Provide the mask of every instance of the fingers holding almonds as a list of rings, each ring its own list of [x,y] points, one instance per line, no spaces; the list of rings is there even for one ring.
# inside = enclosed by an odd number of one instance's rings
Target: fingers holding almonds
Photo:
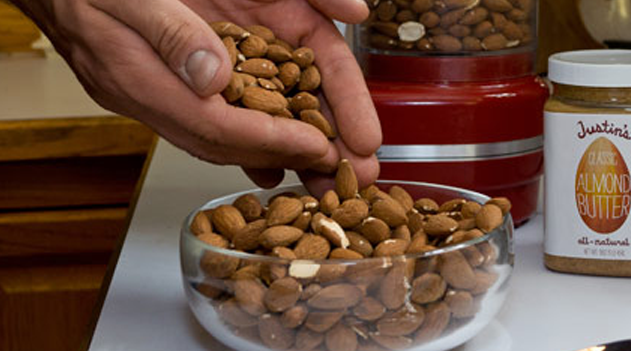
[[[499,255],[493,243],[486,241],[431,257],[431,251],[477,239],[501,226],[511,204],[504,198],[494,198],[483,205],[459,198],[437,202],[427,197],[413,198],[404,185],[382,190],[374,185],[359,190],[355,172],[345,159],[339,164],[335,186],[322,199],[290,192],[275,195],[265,203],[251,194],[239,196],[233,203],[202,211],[195,216],[190,229],[201,241],[224,250],[240,250],[257,256],[234,256],[208,249],[201,257],[200,267],[204,273],[204,284],[197,285],[197,291],[212,302],[223,321],[237,336],[261,342],[271,350],[323,348],[330,351],[368,349],[396,349],[424,343],[442,336],[445,330],[461,326],[475,316],[486,293],[500,281],[500,273],[495,270]],[[275,261],[264,259],[260,255],[273,256]]]

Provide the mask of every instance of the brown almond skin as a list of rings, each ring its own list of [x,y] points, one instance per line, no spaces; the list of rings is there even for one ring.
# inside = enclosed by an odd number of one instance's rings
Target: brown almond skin
[[[358,342],[356,333],[352,329],[347,326],[340,323],[332,328],[326,333],[325,338],[325,343],[328,349],[328,350],[343,351],[356,351]]]
[[[437,301],[443,297],[447,287],[446,283],[441,276],[435,273],[426,273],[414,279],[412,283],[411,300],[419,304],[425,304]]]
[[[274,62],[269,60],[261,58],[252,58],[238,64],[235,69],[239,72],[247,73],[259,78],[265,78],[270,79],[280,73]]]
[[[422,24],[428,29],[430,29],[436,27],[440,24],[441,18],[439,15],[434,12],[429,11],[431,12],[426,12],[421,15],[419,21]]]
[[[426,198],[422,198],[417,200],[414,204],[414,208],[421,213],[428,214],[432,214],[438,212],[439,206],[433,199]]]
[[[350,249],[337,248],[330,252],[329,259],[337,259],[352,260],[356,260],[364,258],[365,257],[361,254],[357,252]]]
[[[279,316],[269,314],[265,314],[259,318],[259,334],[261,339],[265,345],[274,350],[285,350],[290,348],[295,343],[295,334],[293,330],[283,327]]]
[[[323,343],[324,339],[324,335],[321,333],[315,332],[309,329],[310,328],[302,327],[298,332],[296,336],[295,349],[298,350],[310,351],[315,349]]]
[[[244,87],[254,86],[258,86],[258,83],[257,78],[251,75],[246,73],[242,73],[236,72],[237,75],[240,76],[244,84]]]
[[[233,206],[237,208],[241,213],[247,222],[253,221],[261,218],[262,210],[262,206],[259,200],[255,195],[251,194],[245,194],[240,196],[233,202]]]
[[[433,0],[414,0],[411,6],[411,7],[415,12],[419,13],[423,13],[433,8],[434,2]]]
[[[360,319],[366,321],[373,321],[377,320],[382,317],[386,313],[386,309],[382,303],[378,300],[372,297],[368,296],[363,298],[359,304],[353,308],[353,314]]]
[[[323,259],[327,258],[331,250],[330,243],[323,237],[311,234],[306,234],[298,242],[294,250],[296,257],[300,259],[311,259],[316,260]]]
[[[384,335],[380,333],[376,332],[371,332],[370,335],[372,340],[373,340],[378,344],[388,349],[393,350],[405,350],[409,348],[412,344],[413,340],[411,338],[404,336],[394,336]]]
[[[342,200],[355,199],[358,193],[358,183],[356,175],[350,161],[346,159],[342,159],[339,163],[335,179],[335,190],[338,195]]]
[[[506,48],[508,44],[508,39],[502,34],[498,33],[496,34],[492,34],[488,36],[482,40],[482,47],[486,50],[491,51],[500,50]]]
[[[298,86],[298,89],[302,91],[313,91],[317,90],[320,86],[321,82],[321,76],[319,71],[317,67],[312,65],[302,71]]]
[[[345,201],[336,209],[332,213],[331,218],[339,224],[343,228],[348,229],[353,228],[359,225],[364,219],[368,217],[369,212],[369,208],[367,204],[363,200],[357,199],[350,199]]]
[[[353,285],[342,283],[328,286],[322,289],[307,301],[308,307],[324,310],[331,310],[335,311],[352,307],[359,303],[363,295],[360,289]]]
[[[285,310],[281,316],[281,324],[286,328],[293,329],[298,327],[303,324],[309,312],[308,308],[303,304],[298,304],[286,310]]]
[[[443,254],[438,257],[439,263],[439,271],[444,280],[451,286],[458,289],[465,289],[465,290],[474,288],[476,284],[476,279],[473,270],[464,256],[460,251],[454,251],[452,252],[448,252]]]
[[[379,22],[379,21],[371,24],[371,28],[372,28],[381,33],[389,37],[396,39],[398,38],[398,29],[399,25],[398,23],[390,22]]]
[[[292,62],[285,62],[279,66],[278,78],[281,80],[286,89],[290,89],[294,87],[298,82],[300,78],[301,72],[300,67],[296,63]]]
[[[332,327],[344,316],[346,312],[345,310],[337,311],[316,311],[309,312],[309,314],[304,324],[307,328],[314,332],[320,333],[324,332],[328,330]]]
[[[422,307],[412,304],[404,306],[398,310],[389,312],[380,319],[379,320],[376,325],[377,330],[381,335],[394,336],[402,336],[410,334],[417,330],[423,322],[425,317]]]
[[[234,246],[234,249],[238,250],[249,251],[253,251],[259,247],[259,237],[261,234],[267,227],[266,221],[263,218],[258,220],[252,221],[235,233],[232,241]]]
[[[239,49],[242,54],[247,58],[251,58],[262,57],[266,55],[268,49],[268,45],[266,41],[262,38],[256,35],[251,35],[239,43]]]
[[[229,240],[231,240],[236,232],[245,226],[246,224],[245,220],[240,212],[236,207],[229,205],[222,205],[213,210],[212,222],[215,229]]]
[[[298,281],[290,277],[284,277],[273,282],[266,291],[264,299],[265,306],[272,312],[283,312],[294,306],[299,299],[302,293],[302,286]]]
[[[340,201],[339,197],[336,192],[332,190],[327,190],[323,196],[320,201],[320,211],[327,215],[331,215],[334,210],[340,205]]]
[[[290,110],[295,113],[299,113],[300,111],[307,110],[320,110],[320,103],[318,99],[313,95],[307,92],[300,92],[294,96],[291,100],[290,106]],[[287,86],[284,81],[282,82]]]
[[[297,219],[299,215],[303,212],[304,206],[300,199],[281,196],[275,199],[270,205],[265,217],[266,217],[268,226],[282,225],[290,223]]]
[[[233,23],[224,21],[219,21],[217,22],[213,22],[209,23],[212,29],[216,32],[218,36],[222,37],[222,38],[227,36],[232,37],[235,41],[239,41],[245,38],[250,34],[246,30],[239,26]]]
[[[473,33],[474,36],[480,39],[482,39],[488,36],[493,33],[495,29],[493,25],[490,21],[486,20],[475,26]]]
[[[190,231],[197,236],[203,234],[208,233],[212,233],[212,225],[210,220],[206,214],[202,210],[196,214],[190,227]]]
[[[409,242],[401,239],[390,239],[383,241],[378,245],[377,245],[373,253],[373,257],[378,257],[397,256],[404,255],[409,245]]]
[[[458,229],[459,225],[457,221],[449,217],[441,215],[434,215],[429,217],[423,228],[423,229],[428,236],[439,237],[446,237],[453,233]]]
[[[291,225],[304,231],[308,229],[312,219],[312,215],[311,212],[305,211],[304,211],[293,221]]]
[[[259,237],[260,244],[265,248],[272,249],[277,246],[288,246],[299,240],[303,236],[304,232],[297,228],[291,226],[283,225],[277,225],[279,226],[270,227],[263,231]]]
[[[361,233],[372,245],[377,245],[383,241],[389,239],[391,235],[391,232],[386,222],[378,218],[372,217],[368,217],[362,224],[360,228]]]
[[[237,58],[238,52],[235,41],[232,37],[223,37],[222,41],[228,52],[231,64],[231,68],[235,66],[237,62]]]
[[[247,86],[244,90],[242,101],[246,107],[268,113],[273,115],[282,113],[287,108],[288,104],[285,98],[280,93],[254,86]]]
[[[482,2],[483,6],[492,11],[503,12],[507,12],[513,9],[513,7],[509,1],[507,0],[482,0]]]
[[[242,310],[239,305],[235,298],[230,299],[225,301],[218,305],[217,312],[222,319],[231,325],[238,327],[249,327],[254,326],[258,324],[258,319]]]
[[[308,67],[314,63],[315,56],[312,48],[302,47],[295,50],[292,54],[292,59],[300,68],[304,69]]]
[[[425,321],[414,335],[414,342],[420,344],[433,340],[440,336],[449,323],[451,315],[449,308],[445,302],[439,302],[429,305],[425,310]]]
[[[458,23],[461,18],[465,15],[466,11],[465,9],[458,9],[446,13],[442,15],[441,19],[440,26],[445,29],[450,27]]]
[[[291,60],[292,56],[291,52],[282,46],[275,44],[269,44],[267,52],[267,58],[276,63],[280,63],[285,62]]]
[[[259,316],[266,312],[266,308],[264,304],[264,298],[267,288],[258,280],[253,280],[243,279],[234,281],[234,290],[235,298],[241,308],[252,316]]]
[[[266,41],[266,43],[273,43],[276,38],[272,30],[264,26],[260,25],[250,25],[252,26],[248,26],[244,29],[253,35],[260,37]]]
[[[509,199],[505,197],[495,197],[497,198],[493,198],[486,203],[488,204],[492,204],[497,206],[501,209],[503,216],[507,215],[510,211],[512,207],[511,203]]]
[[[301,110],[299,114],[300,118],[302,121],[312,125],[321,131],[327,138],[332,139],[336,137],[337,135],[335,131],[329,122],[318,110],[314,109],[308,109],[306,110]]]
[[[349,249],[359,253],[365,257],[369,257],[372,256],[373,248],[369,241],[363,236],[355,232],[351,231],[347,231],[346,233],[348,240],[349,238],[350,244]]]
[[[444,302],[449,306],[451,312],[453,317],[458,318],[465,318],[474,316],[477,311],[477,307],[474,301],[473,297],[470,292],[466,291],[449,291],[445,296]]]
[[[382,220],[391,227],[396,227],[403,224],[407,224],[407,217],[405,209],[400,204],[400,203],[393,199],[389,196],[378,199],[378,200],[372,203],[372,206],[371,216],[378,218]]]
[[[502,210],[497,206],[493,204],[485,204],[478,212],[475,217],[477,227],[484,232],[488,233],[498,227],[502,224],[503,220]]]
[[[391,310],[400,308],[405,303],[407,292],[407,287],[406,289],[407,281],[405,267],[401,265],[397,265],[390,269],[379,285],[379,291],[378,295],[380,300],[387,308]]]
[[[489,12],[486,8],[482,7],[476,7],[466,12],[459,22],[461,24],[469,26],[473,26],[478,24],[487,19]]]
[[[403,188],[397,185],[395,185],[390,188],[389,193],[391,197],[399,202],[403,207],[406,213],[410,211],[413,207],[414,201],[410,194]]]

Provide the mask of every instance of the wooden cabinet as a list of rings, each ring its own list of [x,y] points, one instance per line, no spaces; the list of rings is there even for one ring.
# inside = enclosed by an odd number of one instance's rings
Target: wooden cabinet
[[[118,116],[0,121],[0,350],[12,351],[33,350],[77,350],[86,334],[109,261],[127,225],[127,215],[146,160],[154,139],[153,133],[140,123]]]

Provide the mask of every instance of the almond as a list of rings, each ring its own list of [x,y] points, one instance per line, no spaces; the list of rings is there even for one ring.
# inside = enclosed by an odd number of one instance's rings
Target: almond
[[[223,235],[228,239],[231,240],[236,232],[245,226],[246,223],[245,220],[238,209],[233,206],[229,205],[221,205],[213,211],[212,222],[216,230]]]
[[[474,218],[477,213],[481,208],[482,207],[479,203],[472,201],[467,201],[466,203],[462,205],[460,211],[462,215],[462,217],[466,219],[469,218]]]
[[[301,74],[299,82],[298,89],[302,91],[314,91],[318,89],[321,83],[321,76],[319,71],[316,66],[312,65],[303,70]]]
[[[276,63],[280,63],[285,62],[291,60],[292,56],[291,52],[279,45],[273,44],[272,44],[268,46],[267,54],[267,58]]]
[[[257,78],[249,74],[245,73],[241,73],[235,72],[242,80],[244,84],[244,87],[254,86],[258,86],[258,83]]]
[[[476,283],[475,287],[471,291],[472,294],[477,295],[481,294],[485,292],[494,285],[498,278],[497,274],[478,269],[475,270]]]
[[[312,331],[320,333],[324,332],[328,330],[336,324],[344,315],[346,311],[345,310],[337,311],[316,311],[318,310],[310,312],[304,324],[306,327]]]
[[[507,215],[510,211],[512,206],[510,201],[508,198],[504,197],[495,197],[488,201],[487,204],[492,204],[497,206],[501,209],[502,213],[503,216]]]
[[[285,350],[290,348],[295,343],[295,334],[293,330],[283,327],[279,317],[271,314],[264,314],[259,319],[259,334],[261,339],[266,346],[274,350]]]
[[[317,275],[320,270],[321,266],[318,264],[309,261],[296,260],[291,262],[288,271],[289,276],[293,277],[297,279],[311,279],[317,276]]]
[[[402,205],[391,197],[389,196],[385,196],[376,200],[372,205],[371,216],[378,218],[382,220],[391,227],[396,227],[403,224],[407,224],[407,217],[406,212]]]
[[[365,257],[361,254],[357,252],[350,249],[337,248],[333,250],[332,250],[330,254],[329,259],[337,259],[352,260],[356,260],[364,258]]]
[[[325,192],[325,193],[320,201],[320,211],[327,215],[331,215],[334,210],[340,205],[340,200],[337,193],[332,190]]]
[[[447,287],[446,283],[441,276],[435,273],[428,272],[414,279],[412,283],[411,296],[411,300],[419,304],[425,304],[434,302],[443,297]]]
[[[313,64],[315,57],[314,53],[312,49],[307,47],[302,47],[295,50],[292,54],[292,59],[300,68],[304,69]]]
[[[433,199],[427,198],[422,198],[417,200],[414,204],[414,208],[421,213],[428,214],[432,214],[438,212],[439,206]]]
[[[284,277],[273,282],[265,293],[264,302],[269,311],[274,312],[282,312],[294,306],[301,296],[302,290],[301,284],[293,278],[289,277]]]
[[[231,325],[238,327],[249,327],[254,326],[258,324],[258,319],[242,310],[234,297],[219,304],[217,308],[217,312],[220,317],[225,321]]]
[[[230,279],[235,280],[245,279],[248,280],[255,280],[260,277],[261,273],[261,267],[258,265],[249,265],[243,267],[239,269],[230,276]]]
[[[444,302],[448,305],[453,317],[458,318],[465,318],[474,316],[478,309],[474,301],[473,297],[470,292],[464,291],[457,291],[451,290],[445,295]]]
[[[266,287],[258,280],[252,280],[243,279],[234,281],[234,296],[240,307],[249,314],[255,316],[261,316],[266,310],[264,303],[264,298],[266,291]]]
[[[439,15],[434,12],[431,11],[423,13],[420,17],[418,21],[422,24],[428,29],[430,29],[436,27],[440,24],[441,19]]]
[[[282,91],[282,89],[278,89],[278,86],[270,80],[263,78],[258,78],[257,81],[259,86],[263,88],[268,90],[275,91],[279,90]]]
[[[352,307],[358,304],[364,294],[356,286],[349,284],[336,284],[325,287],[308,300],[307,303],[309,307],[325,310],[338,310]]]
[[[475,26],[473,33],[474,36],[480,39],[483,39],[488,36],[492,34],[495,30],[494,26],[493,25],[490,21],[486,20]]]
[[[305,301],[309,299],[322,289],[322,287],[318,284],[312,283],[314,284],[309,284],[305,289],[304,287],[303,292],[300,299],[303,301]]]
[[[291,225],[304,231],[308,229],[312,219],[312,215],[311,212],[305,211],[304,210],[294,221]]]
[[[359,304],[353,308],[353,314],[362,320],[367,321],[374,321],[382,317],[386,311],[386,309],[381,302],[376,299],[368,296],[363,298]]]
[[[371,332],[370,335],[371,339],[375,341],[378,344],[388,349],[393,350],[403,350],[407,349],[412,346],[412,339],[408,337],[402,336],[392,336],[384,335],[378,332]]]
[[[398,265],[391,268],[379,285],[379,300],[389,309],[399,309],[405,302],[408,290],[407,287],[408,283],[407,281],[405,267],[402,265]]]
[[[251,194],[245,194],[240,196],[233,202],[233,206],[239,210],[247,222],[253,221],[261,218],[261,216],[263,209],[261,204],[259,200],[255,195]]]
[[[502,32],[506,38],[510,41],[515,40],[521,40],[524,36],[524,34],[520,28],[517,24],[511,21],[508,21],[505,25],[502,30]]]
[[[394,199],[399,202],[404,209],[406,213],[410,211],[413,207],[414,201],[409,193],[405,189],[397,185],[393,185],[389,191],[389,195]]]
[[[457,9],[446,13],[442,15],[441,19],[440,26],[445,29],[450,27],[453,25],[457,24],[464,15],[465,15],[466,11],[465,9]]]
[[[273,62],[269,60],[261,58],[252,58],[238,64],[235,68],[237,72],[241,72],[249,74],[259,78],[267,78],[269,79],[279,74],[279,70]]]
[[[346,273],[346,266],[338,264],[333,263],[329,264],[325,264],[321,265],[319,270],[316,275],[315,280],[320,283],[324,285],[335,282],[339,281],[343,278]]]
[[[486,233],[489,233],[502,224],[503,220],[502,210],[497,206],[493,204],[485,204],[475,216],[476,224],[479,229]]]
[[[397,256],[404,255],[409,245],[409,242],[401,239],[389,239],[381,242],[374,250],[373,257],[380,257]]]
[[[403,336],[412,333],[418,329],[423,322],[425,316],[422,307],[411,304],[407,304],[398,310],[386,313],[382,318],[378,320],[376,327],[379,334],[390,336]]]
[[[211,299],[216,299],[220,297],[227,288],[221,279],[207,278],[201,283],[197,284],[196,289],[199,293]]]
[[[299,240],[294,250],[297,258],[302,259],[307,259],[316,260],[323,259],[327,258],[331,250],[329,242],[321,236],[310,234],[306,234]]]
[[[280,320],[282,325],[286,328],[293,329],[298,327],[303,324],[309,312],[308,308],[303,304],[298,304],[284,311],[282,315]]]
[[[210,220],[204,211],[199,211],[194,217],[190,227],[190,231],[194,234],[198,236],[202,234],[212,233],[212,225]]]
[[[447,283],[451,286],[458,289],[471,289],[475,287],[476,283],[475,275],[473,270],[464,256],[460,251],[454,251],[452,252],[448,252],[443,254],[438,257],[440,274]]]
[[[411,234],[410,230],[407,225],[403,224],[395,228],[392,233],[391,236],[392,239],[399,239],[403,240],[407,242],[411,242]]]
[[[292,89],[299,81],[301,74],[300,67],[296,63],[292,62],[286,62],[279,66],[279,70],[278,77],[281,81],[286,89]]]
[[[260,244],[265,248],[272,249],[277,246],[288,246],[299,240],[303,236],[304,232],[297,228],[291,226],[283,225],[277,225],[279,226],[270,227],[265,230],[260,234],[259,239]]]
[[[355,173],[350,161],[346,159],[342,159],[338,165],[338,169],[336,173],[335,182],[336,191],[339,196],[342,200],[355,199],[358,193],[358,181]]]
[[[233,38],[236,42],[246,38],[250,35],[246,30],[239,26],[233,23],[224,21],[220,21],[216,22],[209,23],[212,29],[216,32],[219,37],[223,38],[228,36]]]
[[[242,102],[246,107],[271,114],[278,114],[283,112],[287,108],[288,104],[285,98],[280,93],[255,86],[249,86],[244,89],[244,93],[242,98]]]
[[[483,49],[491,51],[500,50],[507,47],[508,43],[508,39],[502,34],[496,33],[498,34],[492,34],[483,39],[482,44]]]
[[[368,217],[369,209],[367,204],[363,200],[357,199],[350,199],[345,201],[337,208],[332,212],[331,218],[344,228],[352,228],[358,226],[364,219]]]
[[[365,257],[371,257],[373,252],[373,247],[367,239],[361,235],[355,232],[347,231],[346,234],[350,242],[349,249],[361,254]]]
[[[462,252],[470,266],[474,268],[483,265],[485,262],[485,256],[474,246],[469,246],[471,247],[466,247],[462,249]]]
[[[425,235],[418,235],[414,238],[413,238],[408,247],[406,251],[407,254],[417,254],[432,251],[430,250],[436,249],[432,246],[428,246],[427,243],[427,236]]]
[[[323,216],[321,216],[316,220],[315,216],[312,222],[312,225],[315,233],[321,235],[327,239],[334,245],[338,247],[344,248],[348,248],[350,242],[347,237],[343,229],[337,222],[330,218]]]
[[[414,0],[411,6],[412,10],[413,10],[418,13],[423,13],[427,11],[431,10],[434,5],[434,0]]]
[[[416,209],[413,209],[407,213],[408,219],[408,227],[412,235],[413,235],[420,230],[422,230],[425,217],[424,215],[419,213]]]
[[[229,241],[225,238],[223,236],[212,233],[204,233],[196,237],[199,239],[199,240],[209,245],[225,249],[229,247]]]
[[[320,333],[312,331],[309,328],[303,327],[298,332],[296,336],[295,349],[302,351],[310,351],[315,349],[323,343],[324,339],[324,335]]]
[[[459,225],[457,221],[449,217],[441,215],[434,215],[429,217],[423,228],[424,232],[429,236],[438,237],[446,237],[455,232],[459,227]]]
[[[389,37],[394,38],[398,38],[398,31],[399,25],[398,23],[390,22],[384,22],[379,21],[371,23],[371,28],[372,28],[381,33]]]
[[[236,232],[233,238],[232,242],[236,250],[251,251],[255,250],[259,245],[259,238],[261,234],[267,227],[265,219],[260,219],[249,223],[245,226]]]
[[[491,11],[502,12],[507,12],[513,9],[513,7],[509,1],[507,0],[482,0],[482,5]]]
[[[325,338],[325,343],[328,349],[328,350],[343,351],[356,351],[358,342],[356,334],[352,329],[343,324],[339,324],[332,328],[326,333]]]
[[[374,245],[377,245],[383,241],[390,238],[391,232],[389,228],[387,223],[382,220],[378,218],[372,217],[367,217],[362,223],[360,229],[359,229],[361,233],[368,241]]]
[[[272,30],[264,26],[260,25],[250,25],[252,26],[245,27],[245,30],[249,32],[251,34],[259,37],[265,40],[265,42],[269,44],[274,42],[275,38],[276,39],[274,34]]]
[[[290,105],[290,110],[295,113],[299,113],[300,111],[307,110],[320,110],[320,103],[317,97],[307,92],[300,92],[294,96],[291,100]]]
[[[336,137],[337,135],[335,131],[329,122],[318,110],[314,109],[309,109],[305,110],[301,110],[299,115],[301,120],[315,127],[321,131],[327,138],[332,139]]]
[[[425,310],[425,320],[423,324],[414,335],[414,342],[420,344],[433,340],[439,337],[446,328],[449,323],[451,313],[448,306],[443,302],[439,302],[427,306]]]
[[[262,57],[266,55],[268,49],[268,45],[266,41],[262,38],[256,35],[251,35],[239,43],[239,49],[242,54],[247,58],[255,58]]]
[[[282,225],[292,223],[303,211],[304,205],[299,199],[282,196],[275,199],[270,205],[266,215],[267,222],[268,226]]]
[[[372,199],[382,191],[374,184],[372,184],[365,188],[360,190],[359,193],[360,197],[369,202],[372,202]]]

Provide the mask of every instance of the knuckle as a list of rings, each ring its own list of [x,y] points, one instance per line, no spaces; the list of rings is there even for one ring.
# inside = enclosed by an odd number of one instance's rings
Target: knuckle
[[[156,49],[166,62],[172,62],[177,59],[178,54],[182,52],[186,47],[187,43],[191,41],[195,34],[192,24],[182,21],[173,20],[166,16],[163,16],[157,21],[154,40]]]

